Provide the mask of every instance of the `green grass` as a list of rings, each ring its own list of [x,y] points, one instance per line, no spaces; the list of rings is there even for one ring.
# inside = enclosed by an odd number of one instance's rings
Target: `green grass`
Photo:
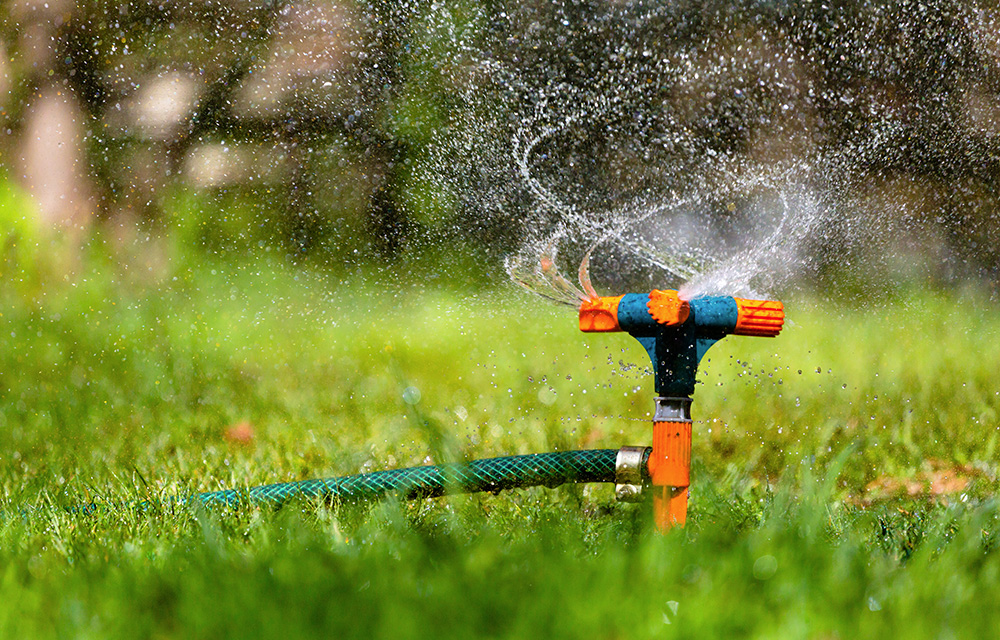
[[[778,339],[728,338],[710,351],[695,402],[694,484],[689,526],[663,537],[653,532],[648,505],[615,504],[610,486],[567,487],[334,509],[320,503],[209,512],[185,507],[105,510],[87,516],[71,508],[85,502],[119,503],[202,491],[494,455],[649,443],[652,393],[644,352],[625,335],[581,335],[573,313],[507,287],[471,290],[402,273],[338,276],[261,260],[241,262],[179,257],[157,243],[119,253],[113,261],[97,241],[80,259],[57,269],[11,245],[0,280],[0,615],[3,637],[731,637],[790,638],[991,637],[1000,623],[999,513],[996,502],[1000,309],[972,294],[916,293],[877,303],[789,299],[790,324]],[[937,497],[897,495],[881,478],[919,478],[931,473],[968,478],[967,488]],[[226,429],[243,421],[252,424],[252,443],[227,440]]]

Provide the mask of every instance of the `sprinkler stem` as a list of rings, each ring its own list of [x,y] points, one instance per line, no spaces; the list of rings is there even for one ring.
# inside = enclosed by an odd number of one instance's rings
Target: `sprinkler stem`
[[[683,526],[686,521],[690,475],[692,432],[692,423],[690,415],[691,397],[657,397],[653,426],[653,447],[648,463],[648,468],[653,488],[654,521],[661,532],[665,532],[675,526]]]

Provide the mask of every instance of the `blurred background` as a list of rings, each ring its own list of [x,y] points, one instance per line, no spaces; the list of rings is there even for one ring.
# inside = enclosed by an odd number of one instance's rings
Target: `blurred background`
[[[479,266],[471,279],[501,277],[501,258],[521,244],[534,204],[503,146],[542,102],[538,88],[606,76],[617,60],[668,59],[683,61],[684,78],[642,93],[637,100],[664,103],[699,138],[700,149],[767,160],[799,157],[850,158],[826,163],[825,175],[840,172],[834,188],[848,194],[855,224],[881,229],[853,252],[889,256],[932,286],[971,282],[993,289],[1000,271],[1000,23],[995,2],[680,2],[666,8],[619,2],[297,0],[8,0],[0,5],[0,179],[9,198],[31,198],[7,210],[0,239],[9,255],[17,244],[55,237],[67,256],[98,234],[123,251],[137,238],[150,241],[141,258],[155,263],[157,239],[172,238],[191,250],[250,256],[266,253],[334,268],[406,262],[416,256],[443,255]],[[559,156],[590,155],[582,179],[625,180],[650,162],[646,149],[601,147],[574,141]],[[811,276],[826,285],[863,276],[843,270],[845,238],[829,233],[814,247],[822,262]],[[501,141],[486,155],[473,143],[481,136]],[[660,148],[660,156],[686,152]]]

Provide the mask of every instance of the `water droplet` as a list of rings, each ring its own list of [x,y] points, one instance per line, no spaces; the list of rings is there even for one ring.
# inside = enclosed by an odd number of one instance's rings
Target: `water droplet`
[[[415,405],[421,400],[421,392],[416,386],[409,386],[403,391],[402,396],[404,402],[410,405]]]

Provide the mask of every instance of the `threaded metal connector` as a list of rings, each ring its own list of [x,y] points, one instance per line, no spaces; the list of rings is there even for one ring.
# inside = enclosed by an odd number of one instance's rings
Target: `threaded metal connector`
[[[642,490],[648,475],[645,470],[645,464],[652,449],[648,447],[624,446],[617,452],[615,468],[615,496],[618,501],[627,502],[639,502],[642,498]]]
[[[654,422],[691,422],[691,417],[690,405],[692,401],[690,397],[657,397],[655,400],[655,407]]]

